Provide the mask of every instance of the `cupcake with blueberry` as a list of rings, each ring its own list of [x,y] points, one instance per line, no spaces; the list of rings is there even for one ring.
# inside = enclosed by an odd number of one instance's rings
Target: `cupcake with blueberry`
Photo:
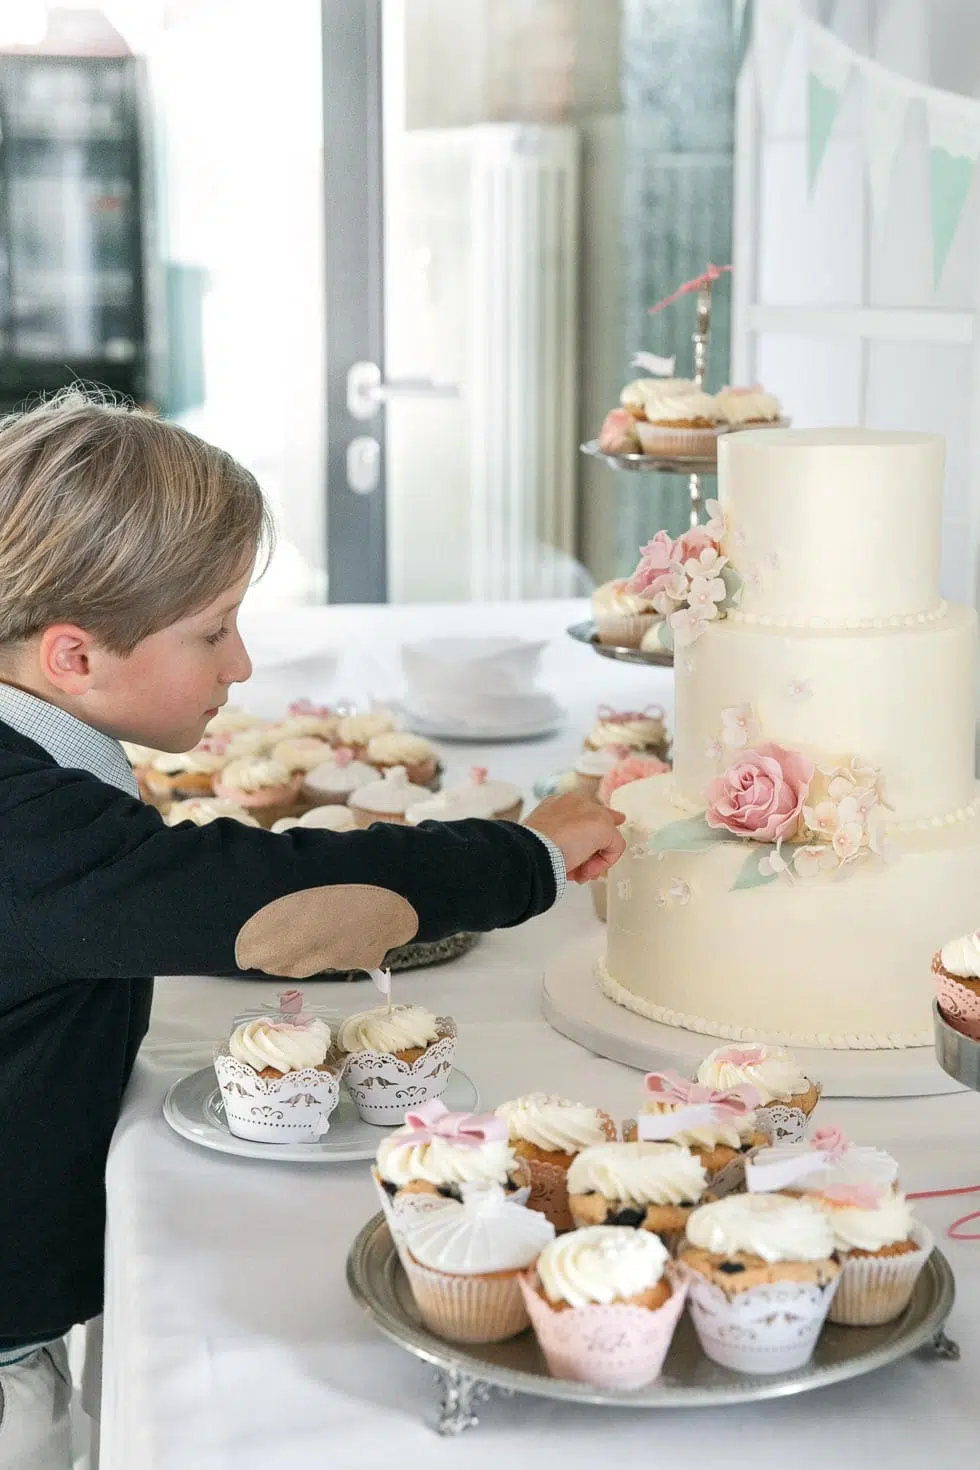
[[[362,1120],[387,1126],[401,1119],[407,1107],[416,1108],[439,1099],[448,1085],[456,1052],[456,1022],[416,1005],[391,1005],[357,1013],[343,1021],[337,1030],[337,1045],[344,1059],[344,1081]]]
[[[364,758],[367,763],[383,773],[394,768],[403,768],[410,782],[416,786],[429,787],[435,779],[439,765],[437,752],[431,742],[421,736],[399,731],[391,731],[371,737],[367,744]]]
[[[303,783],[302,774],[294,774],[281,762],[266,756],[250,756],[236,759],[227,763],[214,782],[214,794],[233,802],[246,810],[264,826],[270,827],[274,821],[291,814]]]
[[[236,1136],[270,1144],[304,1143],[318,1141],[329,1129],[329,1119],[339,1100],[339,1069],[329,1026],[320,1017],[302,1011],[278,1012],[241,1021],[213,1055],[227,1128]]]
[[[756,1044],[736,1044],[717,1048],[702,1061],[697,1072],[696,1082],[711,1089],[733,1090],[750,1086],[758,1096],[757,1117],[760,1126],[771,1142],[794,1142],[803,1138],[821,1093],[821,1086],[807,1077],[792,1054],[780,1048]]]
[[[689,1309],[703,1350],[708,1357],[725,1367],[744,1373],[776,1373],[800,1367],[809,1360],[829,1311],[841,1272],[832,1228],[824,1212],[812,1201],[774,1193],[770,1194],[734,1194],[699,1207],[689,1215],[679,1259],[689,1281]]]
[[[151,800],[165,806],[171,802],[215,794],[216,780],[227,759],[225,741],[220,737],[206,737],[190,751],[182,753],[162,752],[157,754],[143,772],[143,784]]]
[[[385,771],[382,777],[360,787],[349,796],[348,804],[360,827],[368,828],[376,821],[407,825],[407,811],[432,796],[429,789],[411,782],[404,767],[396,766]]]
[[[671,1249],[681,1235],[691,1211],[700,1203],[707,1189],[707,1175],[702,1161],[688,1149],[674,1144],[636,1141],[603,1143],[580,1152],[569,1167],[567,1179],[570,1212],[576,1228],[591,1225],[623,1225],[653,1232]]]
[[[568,1172],[576,1157],[584,1150],[616,1139],[617,1131],[613,1119],[600,1109],[549,1094],[531,1093],[505,1103],[496,1108],[496,1115],[506,1123],[510,1145],[527,1166],[531,1190],[527,1205],[546,1214],[557,1231],[573,1229],[568,1196]]]
[[[673,1268],[666,1249],[656,1236],[625,1228],[598,1226],[564,1234],[545,1247],[533,1268],[523,1277],[523,1290],[531,1322],[552,1376],[612,1389],[639,1389],[658,1378],[684,1305],[687,1288]]]
[[[746,1160],[770,1141],[759,1124],[754,1110],[758,1095],[748,1087],[729,1092],[718,1091],[690,1083],[674,1073],[650,1073],[645,1080],[646,1096],[635,1121],[624,1124],[624,1137],[673,1143],[687,1148],[700,1159],[706,1171],[709,1187],[714,1194],[729,1193],[744,1186]]]

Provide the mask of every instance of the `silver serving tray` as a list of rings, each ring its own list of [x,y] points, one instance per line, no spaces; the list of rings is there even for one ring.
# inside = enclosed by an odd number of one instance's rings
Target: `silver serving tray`
[[[640,649],[599,643],[595,621],[587,620],[568,626],[567,633],[576,640],[589,645],[601,656],[622,662],[672,667],[674,663],[674,654],[667,650],[645,651]]]
[[[597,440],[590,440],[580,446],[580,453],[599,460],[614,469],[644,473],[656,472],[688,475],[697,474],[717,475],[717,457],[687,457],[653,456],[640,453],[608,454],[600,449]]]
[[[935,1039],[935,1052],[939,1065],[946,1073],[972,1090],[980,1091],[980,1043],[962,1034],[950,1025],[940,1011],[938,1002],[933,1000],[933,1008]]]
[[[945,1257],[935,1249],[919,1277],[910,1305],[896,1322],[875,1328],[852,1328],[827,1324],[811,1361],[801,1369],[772,1376],[741,1375],[715,1364],[701,1353],[690,1318],[683,1316],[658,1383],[639,1391],[610,1391],[571,1381],[551,1378],[532,1331],[503,1343],[480,1345],[453,1344],[438,1337],[422,1324],[384,1219],[380,1212],[366,1224],[352,1244],[347,1263],[347,1282],[354,1297],[376,1325],[388,1337],[415,1356],[438,1368],[441,1393],[439,1432],[451,1435],[478,1423],[473,1409],[494,1390],[559,1400],[631,1409],[693,1408],[762,1400],[811,1390],[876,1370],[924,1347],[940,1358],[957,1359],[959,1351],[942,1330],[954,1302],[954,1279]]]

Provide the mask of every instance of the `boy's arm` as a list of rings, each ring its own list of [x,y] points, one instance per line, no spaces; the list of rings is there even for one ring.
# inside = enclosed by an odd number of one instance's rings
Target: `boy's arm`
[[[549,849],[536,833],[510,823],[473,820],[413,828],[386,824],[347,834],[300,828],[276,835],[225,819],[203,826],[166,827],[157,811],[83,774],[25,760],[23,769],[0,784],[0,831],[4,853],[0,876],[10,914],[10,941],[53,977],[80,979],[194,973],[228,974],[244,968],[300,977],[331,968],[377,967],[388,949],[413,938],[434,939],[461,930],[483,931],[520,923],[548,909],[556,897],[556,878]]]

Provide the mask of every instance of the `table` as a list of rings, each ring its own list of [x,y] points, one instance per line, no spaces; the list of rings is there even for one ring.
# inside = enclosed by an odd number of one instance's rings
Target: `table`
[[[313,1465],[367,1470],[416,1465],[478,1469],[539,1467],[545,1454],[565,1470],[589,1470],[602,1461],[644,1464],[651,1459],[772,1470],[836,1463],[845,1469],[877,1460],[899,1470],[934,1458],[975,1455],[980,1418],[976,1388],[980,1342],[980,1242],[946,1242],[944,1228],[971,1207],[970,1200],[923,1201],[919,1213],[940,1239],[957,1275],[958,1297],[950,1330],[963,1349],[960,1363],[913,1360],[818,1393],[752,1406],[650,1414],[593,1410],[532,1399],[493,1400],[481,1410],[481,1426],[458,1440],[441,1440],[426,1426],[435,1408],[431,1372],[378,1334],[347,1293],[344,1272],[348,1243],[377,1205],[365,1164],[320,1168],[243,1160],[200,1150],[170,1132],[160,1113],[164,1092],[174,1079],[205,1064],[235,1011],[271,994],[269,983],[188,978],[159,981],[152,1023],[112,1146],[108,1169],[107,1285],[101,1470],[256,1470]],[[539,1016],[540,975],[559,944],[593,941],[597,926],[587,893],[573,888],[560,907],[519,930],[488,935],[467,957],[443,969],[397,977],[399,997],[453,1013],[460,1026],[459,1062],[478,1084],[485,1106],[531,1088],[561,1091],[626,1115],[636,1103],[639,1074],[586,1052],[552,1031]],[[444,755],[461,772],[476,760],[528,788],[533,777],[568,762],[598,701],[635,706],[670,699],[670,673],[599,661],[562,635],[580,603],[451,609],[453,630],[538,633],[554,639],[545,659],[544,683],[571,709],[567,728],[546,740],[501,748],[446,746]],[[897,1154],[908,1191],[980,1183],[980,1098],[963,1094],[925,1100],[833,1101],[825,1112],[860,1141],[879,1143]],[[372,683],[392,679],[397,641],[447,626],[447,610],[341,608],[286,615],[245,629],[261,672],[272,675],[278,658],[341,641],[354,678],[368,649]],[[368,981],[349,986],[308,985],[311,1001],[352,1010],[374,1003]]]

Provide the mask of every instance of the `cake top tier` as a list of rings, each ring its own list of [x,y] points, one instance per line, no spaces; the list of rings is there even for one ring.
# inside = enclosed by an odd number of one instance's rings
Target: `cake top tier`
[[[832,627],[874,626],[896,617],[913,619],[937,610],[945,447],[942,438],[931,434],[850,429],[797,430],[742,430],[719,440],[719,497],[725,518],[725,552],[744,583],[734,618],[767,626]]]

